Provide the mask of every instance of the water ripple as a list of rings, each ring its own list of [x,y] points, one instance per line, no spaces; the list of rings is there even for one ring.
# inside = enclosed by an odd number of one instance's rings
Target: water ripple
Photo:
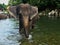
[[[18,30],[19,26],[20,25],[17,25],[16,21],[17,23],[17,21],[13,19],[7,19],[5,20],[0,20],[0,45],[19,45],[18,41],[22,39],[22,37],[19,33],[19,28]],[[16,28],[18,29],[13,29]]]

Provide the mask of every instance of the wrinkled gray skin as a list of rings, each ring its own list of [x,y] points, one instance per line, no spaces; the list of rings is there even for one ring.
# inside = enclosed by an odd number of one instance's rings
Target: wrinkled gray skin
[[[29,31],[31,27],[33,28],[36,21],[38,19],[39,16],[38,16],[38,8],[37,7],[31,6],[29,4],[21,4],[17,6],[12,6],[8,8],[8,12],[10,12],[11,16],[13,16],[14,18],[17,18],[17,16],[19,16],[19,21],[20,21],[20,29],[19,29],[19,32],[21,32],[22,28],[24,29],[24,34],[25,34],[25,36],[27,38],[29,37],[29,33],[30,31]],[[11,10],[9,8],[11,8]],[[13,8],[13,7],[15,7]],[[12,11],[11,11],[12,10]],[[12,13],[12,14],[11,13]]]

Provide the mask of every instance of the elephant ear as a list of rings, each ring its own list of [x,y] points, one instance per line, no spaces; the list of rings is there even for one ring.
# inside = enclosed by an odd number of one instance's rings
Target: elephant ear
[[[8,13],[9,11],[10,16],[14,17],[16,20],[16,14],[17,16],[16,11],[16,6],[8,6],[7,9]]]
[[[31,20],[35,17],[37,16],[38,18],[38,8],[34,6],[31,6],[31,13],[30,20]]]

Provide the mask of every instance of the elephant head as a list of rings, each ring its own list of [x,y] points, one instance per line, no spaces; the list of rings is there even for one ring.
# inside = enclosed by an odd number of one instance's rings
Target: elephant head
[[[22,27],[24,29],[24,33],[27,39],[29,36],[30,25],[34,24],[32,22],[34,21],[31,21],[38,18],[38,8],[30,5],[28,4],[19,4],[21,5],[17,5],[16,8],[16,9],[13,8],[12,11],[13,9],[16,11],[15,14],[12,14],[13,17],[17,17],[14,15],[18,15],[19,17],[20,24],[20,28],[19,31],[21,31]],[[9,10],[8,11],[12,13],[15,11],[13,11],[13,12]]]

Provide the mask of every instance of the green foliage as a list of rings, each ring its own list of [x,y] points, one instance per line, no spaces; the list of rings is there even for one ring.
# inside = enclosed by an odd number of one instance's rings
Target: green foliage
[[[6,10],[6,7],[8,7],[4,4],[0,4],[0,7],[5,10]]]
[[[16,5],[21,3],[23,1],[21,0],[10,0],[8,5]]]
[[[39,10],[43,10],[47,8],[51,9],[60,8],[60,0],[10,0],[9,3],[9,5],[17,5],[24,2],[25,1],[30,4],[33,5],[38,6]]]

